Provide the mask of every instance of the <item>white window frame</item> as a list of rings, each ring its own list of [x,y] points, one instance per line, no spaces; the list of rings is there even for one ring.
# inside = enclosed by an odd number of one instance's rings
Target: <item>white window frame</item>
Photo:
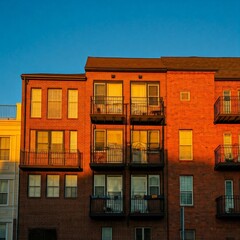
[[[48,89],[48,99],[47,103],[48,105],[47,114],[47,118],[50,119],[61,119],[62,117],[62,89]],[[54,92],[55,90],[55,94]],[[53,110],[54,108],[54,112]]]
[[[5,197],[3,196],[7,195],[6,197],[6,202],[2,202],[2,204],[0,201],[0,206],[7,206],[9,202],[9,180],[4,179],[0,179],[0,183],[2,182],[2,184],[0,184],[0,193],[1,197],[2,195],[1,200],[5,199]],[[7,184],[6,190],[2,189],[5,187],[2,187],[4,183],[8,183]]]
[[[180,206],[192,206],[194,205],[193,200],[193,176],[180,176],[179,180],[180,188]],[[188,203],[189,193],[192,201]]]
[[[32,88],[31,91],[31,118],[41,118],[42,98],[42,89],[38,88]]]
[[[112,240],[112,227],[102,227],[102,235],[101,240]]]
[[[195,240],[195,234],[196,234],[195,230],[191,229],[185,229],[184,232],[184,240]],[[182,240],[182,233],[180,230],[180,240]]]
[[[38,198],[41,197],[41,175],[37,174],[29,174],[28,177],[28,197],[34,198]],[[31,177],[32,179],[32,180],[30,179]]]
[[[152,229],[149,227],[136,227],[135,230],[135,240],[151,240],[152,238]],[[145,232],[146,230],[150,230],[150,238],[148,239],[145,238]],[[141,230],[141,234],[140,238],[136,238],[139,237],[137,235],[137,231],[140,230]]]
[[[179,130],[179,160],[188,161],[192,161],[193,159],[193,131],[191,130],[187,130],[187,129],[185,130]],[[190,148],[189,156],[186,157],[186,154],[184,148],[186,147]],[[189,134],[190,137],[188,138],[186,138],[186,133]],[[186,140],[188,141],[186,144]]]
[[[6,226],[9,224],[2,222],[0,222],[0,233],[1,233],[2,231],[5,236],[2,236],[0,235],[0,239],[7,240],[8,238],[7,231],[8,227]],[[4,228],[1,229],[2,226]],[[3,237],[5,238],[2,238]]]
[[[76,131],[70,131],[70,137],[69,135],[70,139],[69,144],[69,149],[71,153],[77,152],[78,146],[77,148],[78,132]]]
[[[77,119],[78,117],[78,90],[76,89],[68,89],[68,118],[71,119]]]
[[[50,198],[58,198],[60,195],[60,176],[58,175],[47,175],[47,197]]]
[[[77,175],[65,175],[65,198],[77,198],[77,183],[78,179]]]
[[[0,161],[9,161],[10,159],[11,150],[10,152],[11,142],[11,138],[8,136],[0,136],[0,151],[7,151],[8,153],[7,155],[6,153],[6,157],[4,153],[3,155],[2,153],[3,157],[0,155]],[[9,146],[6,146],[9,148],[3,148],[2,144],[1,143],[3,139],[4,139],[8,140],[9,144]]]

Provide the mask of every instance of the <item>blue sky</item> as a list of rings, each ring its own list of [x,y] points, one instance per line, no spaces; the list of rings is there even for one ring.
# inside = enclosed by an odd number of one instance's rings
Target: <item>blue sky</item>
[[[20,74],[25,73],[83,73],[86,60],[88,56],[109,57],[143,57],[178,56],[240,57],[240,0],[234,0],[151,0],[47,0],[0,0],[0,71],[1,76],[0,95],[0,104],[14,104],[21,101],[21,81]]]

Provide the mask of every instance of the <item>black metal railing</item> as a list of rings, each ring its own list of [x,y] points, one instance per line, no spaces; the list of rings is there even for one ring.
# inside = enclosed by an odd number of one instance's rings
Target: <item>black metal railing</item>
[[[121,196],[116,196],[90,196],[90,216],[123,216],[124,214],[124,198]]]
[[[240,145],[219,145],[215,150],[215,163],[216,165],[221,163],[240,164]]]
[[[123,115],[124,113],[124,104],[123,97],[117,97],[111,96],[113,97],[99,96],[95,96],[91,97],[91,114],[114,114]]]
[[[161,216],[164,215],[164,197],[160,195],[154,195],[136,196],[138,195],[131,197],[131,200],[130,215],[136,216],[135,215],[157,216]]]
[[[70,152],[72,151],[54,152],[44,152],[30,151],[26,151],[22,150],[21,153],[20,166],[23,167],[64,167],[68,168],[69,167],[78,168],[82,168],[82,154],[78,151]]]
[[[240,99],[239,97],[221,96],[216,101],[214,105],[214,118],[215,122],[220,121],[227,121],[225,122],[232,121],[239,121],[239,118],[235,118],[238,116],[240,117]]]
[[[0,105],[0,119],[16,119],[17,110],[17,106],[15,105]]]
[[[240,217],[240,196],[232,195],[228,196],[225,195],[221,196],[216,199],[217,209],[217,216],[220,217]]]
[[[100,164],[120,164],[124,162],[124,149],[125,148],[116,146],[117,147],[105,147],[101,149],[94,149],[92,150],[92,154],[91,163]]]
[[[163,151],[162,149],[158,148],[146,148],[148,149],[142,148],[132,148],[131,151],[131,164],[164,164]]]
[[[131,115],[147,115],[164,116],[164,105],[163,98],[161,97],[135,97],[131,98]]]

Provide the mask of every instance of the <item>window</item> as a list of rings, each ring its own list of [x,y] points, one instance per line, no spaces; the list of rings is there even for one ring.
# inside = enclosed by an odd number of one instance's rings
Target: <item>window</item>
[[[130,133],[132,134],[131,138],[132,154],[132,162],[144,163],[148,161],[152,161],[154,156],[149,154],[152,153],[159,153],[160,149],[159,131],[157,130],[147,130],[149,131],[144,130],[138,131],[140,130],[134,130]]]
[[[159,84],[155,83],[132,83],[131,86],[131,114],[136,115],[145,115],[150,112],[155,110],[159,110]]]
[[[148,179],[149,185],[149,195],[159,195],[160,193],[160,182],[159,175],[150,175],[148,177],[150,178]]]
[[[191,176],[180,176],[180,205],[183,206],[192,206],[193,204],[193,177]]]
[[[29,229],[28,236],[28,240],[57,240],[57,234],[56,229],[50,229],[32,228],[34,229]]]
[[[195,230],[189,230],[185,229],[184,234],[184,235],[184,240],[195,240]],[[181,235],[180,240],[182,240],[183,238],[182,234],[183,234],[181,231],[180,233]]]
[[[146,195],[159,195],[160,193],[160,176],[158,175],[132,175],[131,178],[131,212],[136,212],[147,213],[149,209],[150,205],[148,207],[148,201],[144,199],[145,194]],[[151,204],[150,201],[149,204]]]
[[[62,90],[60,89],[49,89],[48,92],[48,118],[53,119],[60,119],[62,116]]]
[[[8,202],[8,180],[0,180],[0,205],[3,204],[1,205],[6,205]]]
[[[31,117],[36,118],[40,118],[41,116],[41,108],[42,94],[42,90],[40,89],[31,89]]]
[[[41,175],[29,175],[28,186],[28,196],[31,197],[40,197],[41,195]]]
[[[122,130],[95,130],[94,149],[94,161],[100,161],[107,163],[119,163],[123,161],[123,149],[122,145],[123,139],[123,134]]]
[[[232,145],[232,134],[230,133],[224,133],[223,137],[224,149],[224,156],[226,161],[231,161],[233,160]]]
[[[190,101],[190,92],[180,92],[180,100],[183,101]]]
[[[78,118],[78,90],[68,90],[68,118]]]
[[[149,228],[136,228],[135,231],[135,240],[151,240],[151,229]]]
[[[105,206],[107,211],[116,212],[121,212],[123,211],[122,190],[122,176],[116,175],[94,175],[94,196],[97,197],[108,197],[108,199]]]
[[[0,137],[0,160],[9,160],[10,158],[10,137]]]
[[[77,131],[70,131],[70,147],[69,145],[70,152],[77,152]]]
[[[193,159],[192,148],[192,130],[180,130],[179,133],[179,159],[182,160],[191,160]]]
[[[37,139],[36,143],[36,147],[38,152],[49,152],[47,151],[56,152],[62,152],[63,150],[63,131],[36,131],[36,139]],[[34,136],[34,132],[31,133],[33,139],[31,141],[33,142],[35,137]]]
[[[0,240],[6,240],[7,239],[6,235],[7,233],[6,231],[7,227],[6,229],[6,224],[4,223],[0,223]]]
[[[102,227],[102,238],[100,239],[105,240],[112,240],[112,228],[110,227]]]
[[[234,202],[233,185],[233,181],[231,180],[225,180],[225,210],[227,213],[234,209]]]
[[[47,197],[59,197],[59,182],[60,178],[59,175],[47,175]]]
[[[228,114],[232,113],[231,112],[231,91],[229,90],[224,90],[223,93],[223,113]]]
[[[122,90],[122,83],[111,83],[98,82],[94,83],[94,106],[96,109],[98,113],[122,113],[123,107],[122,109],[123,103]]]
[[[65,178],[65,197],[68,198],[76,198],[77,196],[77,175],[66,175]]]

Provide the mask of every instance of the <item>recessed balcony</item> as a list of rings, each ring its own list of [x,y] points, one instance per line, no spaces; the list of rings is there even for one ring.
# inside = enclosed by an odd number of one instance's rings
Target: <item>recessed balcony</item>
[[[140,146],[136,146],[136,147],[131,149],[131,160],[129,164],[129,167],[132,169],[139,169],[139,170],[143,169],[147,170],[146,169],[150,170],[151,169],[162,169],[164,166],[164,157],[163,150],[159,148],[152,148],[144,149],[146,148]]]
[[[92,170],[120,170],[125,168],[124,154],[124,150],[123,147],[119,147],[115,146],[116,147],[106,147],[99,149],[92,150],[92,154],[91,159],[90,166]]]
[[[62,169],[78,171],[82,171],[83,170],[82,163],[82,155],[79,151],[73,152],[68,151],[58,152],[46,152],[26,151],[22,150],[21,152],[20,167],[22,169],[32,169],[30,170],[37,169],[35,170],[42,169],[58,169],[58,170]]]
[[[131,98],[131,104],[130,108],[131,113],[130,114],[130,118],[131,124],[136,125],[161,125],[165,123],[165,118],[164,105],[163,98],[155,97],[147,97],[149,98],[139,97],[140,98],[134,97],[136,98]]]
[[[124,198],[121,196],[115,195],[113,196],[90,196],[90,217],[95,218],[118,218],[125,217],[124,206]]]
[[[220,218],[239,218],[240,220],[240,196],[233,196],[235,195],[228,196],[224,195],[219,197],[216,199],[217,208],[217,212],[216,216]]]
[[[223,97],[219,97],[215,103],[214,106],[214,123],[217,124],[233,124],[240,123],[240,99],[239,97],[235,97],[225,96]]]
[[[240,145],[219,145],[215,150],[215,170],[235,170],[240,171]]]
[[[91,121],[92,123],[105,124],[122,124],[125,122],[126,118],[126,109],[124,106],[123,97],[111,97],[98,96],[94,97],[91,97],[91,115],[90,113]]]
[[[148,219],[157,218],[162,218],[164,215],[164,197],[160,195],[143,195],[145,196],[139,195],[135,195],[135,196],[131,198],[130,217],[133,218],[150,218]]]

